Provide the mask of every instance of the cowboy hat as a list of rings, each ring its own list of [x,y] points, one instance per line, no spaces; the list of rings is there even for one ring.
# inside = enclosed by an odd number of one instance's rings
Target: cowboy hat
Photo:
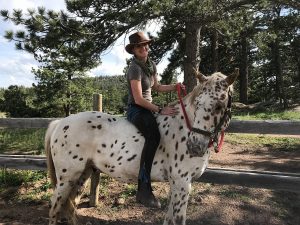
[[[126,45],[125,49],[129,54],[133,54],[133,50],[132,52],[134,46],[138,44],[151,43],[152,41],[152,40],[147,38],[144,34],[143,32],[137,32],[129,36],[129,44]]]

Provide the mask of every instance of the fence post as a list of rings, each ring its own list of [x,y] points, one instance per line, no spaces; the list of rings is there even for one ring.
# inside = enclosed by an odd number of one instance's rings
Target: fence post
[[[92,207],[94,207],[98,205],[99,189],[100,175],[100,171],[96,170],[97,171],[93,171],[91,177],[90,196],[90,201],[89,205]],[[100,94],[93,94],[93,110],[102,112],[102,95]]]

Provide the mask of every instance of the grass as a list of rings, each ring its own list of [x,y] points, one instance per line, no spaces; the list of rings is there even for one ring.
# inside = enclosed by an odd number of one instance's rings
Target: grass
[[[18,170],[2,168],[0,171],[0,197],[4,199],[10,198],[8,199],[12,200],[21,201],[29,203],[32,202],[36,203],[44,200],[49,201],[51,193],[48,191],[50,188],[50,183],[47,178],[46,172],[42,171],[38,171]]]
[[[226,137],[226,142],[230,143],[234,145],[244,145],[260,147],[273,147],[271,148],[275,150],[288,151],[295,151],[300,149],[300,140],[299,138],[287,137],[279,137],[266,135],[248,134],[227,134]]]
[[[251,197],[246,193],[242,193],[242,191],[235,189],[233,189],[226,187],[220,191],[219,190],[219,194],[228,198],[233,199],[239,200],[245,202],[249,202],[251,201]]]
[[[20,154],[39,155],[43,153],[44,149],[44,138],[46,129],[18,129],[7,128],[3,129],[0,129],[0,154]]]
[[[268,111],[269,110],[262,112],[256,112],[246,111],[248,112],[242,111],[233,111],[232,116],[233,119],[242,120],[300,120],[300,113],[295,111],[274,111],[272,110]]]

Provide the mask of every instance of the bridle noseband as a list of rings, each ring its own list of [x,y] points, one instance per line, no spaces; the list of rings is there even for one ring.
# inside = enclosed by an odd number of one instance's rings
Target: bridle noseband
[[[186,123],[189,130],[199,134],[201,134],[210,138],[210,141],[208,147],[214,146],[214,150],[218,152],[220,151],[224,136],[224,130],[222,130],[222,126],[223,126],[226,120],[231,118],[231,113],[230,108],[231,110],[232,97],[229,93],[228,96],[228,101],[226,110],[220,121],[217,125],[213,130],[214,131],[209,131],[197,128],[191,126],[190,121],[187,115],[181,96],[181,85],[177,84],[176,88],[177,88],[178,97],[182,108]],[[218,135],[221,131],[221,139],[219,144],[218,142]],[[184,88],[184,95],[186,95],[186,92]]]

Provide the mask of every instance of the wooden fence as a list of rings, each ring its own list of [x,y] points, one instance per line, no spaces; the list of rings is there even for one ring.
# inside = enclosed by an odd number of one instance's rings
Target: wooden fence
[[[206,182],[220,184],[231,184],[250,187],[273,189],[290,191],[300,193],[300,173],[265,172],[264,171],[244,170],[238,170],[215,168],[208,168],[202,176],[197,181],[202,182]],[[242,121],[232,120],[227,130],[228,132],[235,133],[275,134],[292,135],[300,135],[300,121],[273,121],[269,120],[261,121]],[[46,161],[44,156],[5,155],[0,155],[0,167],[30,170],[46,170]],[[19,128],[45,128],[50,122],[56,118],[5,118],[0,118],[0,127]],[[99,172],[97,172],[92,175],[90,201],[90,205],[93,206],[97,205],[99,189]],[[103,109],[98,105],[94,110],[100,111]]]
[[[232,184],[250,187],[254,187],[275,189],[292,191],[296,192],[300,192],[300,173],[281,173],[246,170],[236,170],[213,168],[208,168],[198,181],[203,182],[208,182],[220,184]],[[242,121],[232,120],[228,129],[228,132],[235,133],[245,133],[268,134],[300,135],[300,121]],[[41,156],[8,155],[0,155],[0,166],[9,168],[33,170],[46,170],[46,164],[45,157]],[[0,118],[0,127],[21,128],[45,128],[53,118],[33,118],[23,119],[14,118],[10,119],[4,118]],[[96,179],[95,186],[98,183]]]

